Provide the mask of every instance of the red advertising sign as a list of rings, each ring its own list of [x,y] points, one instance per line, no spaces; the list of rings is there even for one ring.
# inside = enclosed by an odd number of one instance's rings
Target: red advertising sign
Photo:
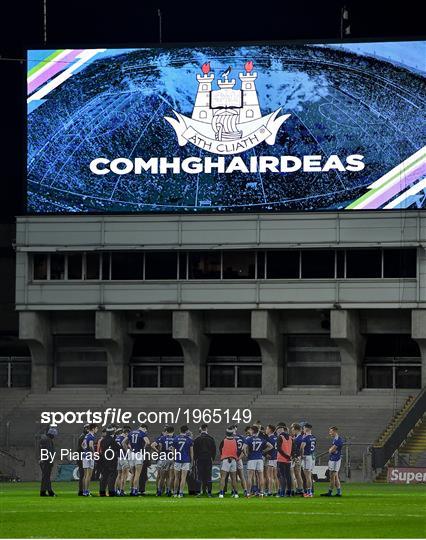
[[[387,483],[409,484],[422,483],[426,483],[426,467],[389,467],[387,474]]]

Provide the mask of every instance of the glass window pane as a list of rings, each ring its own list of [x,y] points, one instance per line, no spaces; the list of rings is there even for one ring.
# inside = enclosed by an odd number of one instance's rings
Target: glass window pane
[[[150,252],[145,254],[145,279],[150,280],[164,280],[177,280],[177,253],[171,252],[167,253],[163,252]]]
[[[8,385],[8,362],[1,362],[0,365],[0,387],[7,387]]]
[[[56,369],[56,383],[59,385],[63,384],[70,385],[105,385],[107,382],[107,370],[106,366],[84,366],[78,365],[80,366],[58,366]]]
[[[255,252],[231,252],[223,251],[223,279],[254,279],[255,275]]]
[[[336,255],[337,260],[336,264],[337,278],[344,278],[345,276],[344,271],[345,251],[343,250],[337,250]]]
[[[65,271],[65,258],[63,254],[52,254],[50,261],[50,280],[63,280]]]
[[[109,280],[110,278],[110,253],[102,253],[102,280]]]
[[[384,252],[384,278],[405,278],[416,277],[416,249],[386,249]]]
[[[158,386],[158,370],[157,366],[134,366],[133,371],[133,387],[139,387],[150,388]]]
[[[355,249],[346,251],[346,278],[381,278],[381,250],[359,250]]]
[[[33,275],[35,280],[47,280],[47,261],[48,255],[44,254],[33,254]]]
[[[187,277],[187,254],[186,252],[182,252],[180,253],[179,254],[179,279],[186,279]]]
[[[235,383],[235,370],[234,366],[224,366],[210,366],[210,387],[234,387]]]
[[[68,264],[68,279],[75,279],[79,280],[82,279],[82,254],[76,253],[78,254],[68,254],[67,258]]]
[[[143,271],[143,254],[139,253],[111,253],[112,265],[112,280],[141,280]]]
[[[261,251],[257,252],[257,279],[264,279],[265,277],[265,252]]]
[[[393,388],[393,382],[392,367],[380,366],[367,366],[367,378],[366,382],[367,388]]]
[[[332,250],[302,250],[302,278],[308,279],[325,278],[334,278],[335,272],[335,252]]]
[[[340,385],[340,367],[331,367],[289,366],[287,369],[287,385],[305,386],[326,385]]]
[[[281,278],[288,279],[295,279],[299,278],[299,251],[292,251],[271,251],[267,252],[267,278],[272,279],[277,279]]]
[[[242,387],[261,388],[261,366],[238,366],[238,387]]]
[[[92,279],[96,280],[99,279],[99,272],[100,258],[99,260],[100,255],[97,253],[86,253],[86,279],[90,280]]]
[[[160,383],[161,387],[179,388],[183,387],[183,366],[161,366],[160,371]]]
[[[396,369],[396,388],[421,388],[421,366],[402,366],[397,368]]]
[[[220,279],[221,273],[221,256],[219,252],[199,252],[197,253],[189,253],[189,279]]]
[[[15,362],[12,364],[11,379],[12,383],[12,387],[31,387],[31,364],[27,362]]]

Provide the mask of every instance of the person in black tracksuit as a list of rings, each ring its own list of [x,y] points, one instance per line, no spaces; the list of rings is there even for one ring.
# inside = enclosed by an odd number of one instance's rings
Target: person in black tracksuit
[[[109,426],[106,430],[106,433],[100,442],[99,448],[100,458],[99,462],[100,478],[100,485],[99,494],[101,497],[106,495],[107,490],[110,497],[116,495],[115,490],[115,483],[117,475],[117,464],[119,456],[120,448],[115,439],[115,430],[113,426]]]
[[[56,496],[52,488],[51,481],[51,475],[53,468],[53,463],[50,458],[48,459],[44,459],[39,461],[40,466],[42,474],[41,484],[40,489],[40,496]],[[45,434],[41,436],[39,445],[40,455],[42,450],[50,452],[49,456],[53,455],[54,449],[53,439],[57,436],[58,432],[57,428],[50,427]]]
[[[194,439],[194,458],[197,474],[197,482],[200,489],[196,490],[200,493],[206,493],[211,496],[212,486],[212,468],[213,462],[216,456],[216,444],[213,438],[208,433],[208,424],[203,424],[200,429],[200,435]]]
[[[77,450],[79,454],[79,458],[77,461],[79,479],[78,484],[78,495],[83,497],[83,480],[84,472],[83,465],[81,457],[83,451],[82,444],[85,437],[88,432],[89,424],[84,424],[83,430],[78,439],[77,446]]]

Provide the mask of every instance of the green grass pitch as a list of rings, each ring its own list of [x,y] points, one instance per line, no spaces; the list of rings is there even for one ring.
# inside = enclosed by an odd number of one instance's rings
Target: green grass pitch
[[[309,499],[298,498],[232,499],[211,499],[186,496],[182,499],[158,498],[151,493],[144,497],[134,498],[78,498],[75,493],[76,485],[72,483],[55,483],[57,498],[40,498],[38,494],[38,484],[34,483],[0,484],[0,536],[10,538],[72,538],[204,538],[208,537],[255,538],[309,538],[314,537],[329,538],[424,538],[426,531],[426,488],[420,485],[352,484],[343,485],[343,498],[321,498],[318,494],[326,491],[326,484],[317,485],[315,498]],[[93,483],[93,492],[99,487]]]

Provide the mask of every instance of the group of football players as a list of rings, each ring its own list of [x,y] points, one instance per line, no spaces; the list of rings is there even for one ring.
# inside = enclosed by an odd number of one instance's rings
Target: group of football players
[[[243,433],[239,433],[236,425],[229,426],[219,446],[220,474],[219,499],[224,497],[230,483],[230,497],[239,498],[239,483],[245,497],[264,496],[289,497],[294,496],[313,497],[313,480],[312,475],[315,463],[316,439],[312,432],[312,425],[306,422],[292,424],[288,427],[284,422],[263,426],[258,422],[245,428]],[[129,426],[120,427],[110,426],[105,430],[102,437],[96,442],[97,425],[87,425],[79,443],[82,450],[80,495],[90,496],[89,487],[95,465],[94,456],[96,452],[103,465],[100,471],[100,495],[121,496],[126,495],[126,484],[130,482],[128,495],[139,496],[141,474],[148,455],[156,455],[160,458],[156,463],[156,480],[157,496],[182,497],[190,474],[197,476],[197,457],[194,453],[194,437],[186,425],[182,426],[177,434],[172,426],[166,426],[158,437],[151,442],[148,437],[146,424],[133,429]],[[328,433],[332,439],[329,451],[329,468],[330,483],[329,490],[323,496],[341,496],[339,473],[344,442],[336,426],[331,426]],[[211,469],[216,448],[212,438],[208,434],[208,425],[202,425],[197,439],[207,437],[212,441],[213,451],[210,457],[210,481],[203,483],[197,494],[212,497]],[[108,452],[112,457],[107,459]]]

